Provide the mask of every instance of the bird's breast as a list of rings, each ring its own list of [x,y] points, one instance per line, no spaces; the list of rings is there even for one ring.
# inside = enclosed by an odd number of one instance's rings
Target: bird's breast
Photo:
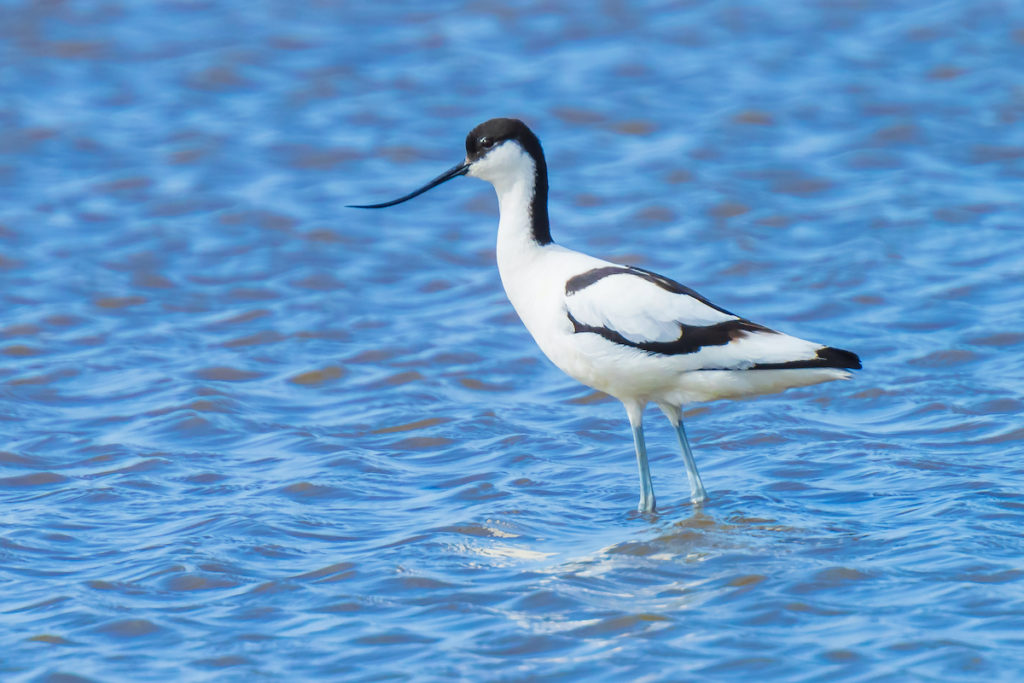
[[[595,366],[595,359],[582,348],[567,313],[565,288],[567,280],[603,262],[599,260],[552,244],[532,254],[530,258],[514,258],[523,254],[498,254],[499,271],[505,291],[519,317],[544,354],[561,370],[575,379],[590,386],[601,384],[599,368]]]

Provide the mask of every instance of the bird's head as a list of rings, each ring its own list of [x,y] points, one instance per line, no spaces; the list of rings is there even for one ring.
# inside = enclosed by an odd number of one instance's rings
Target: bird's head
[[[486,180],[500,190],[503,186],[525,178],[533,179],[536,184],[543,182],[546,196],[546,166],[542,149],[538,138],[521,120],[509,118],[494,118],[478,125],[466,137],[466,156],[463,161],[420,188],[400,198],[379,204],[363,205],[349,205],[353,208],[383,208],[405,202],[455,177],[466,175]]]

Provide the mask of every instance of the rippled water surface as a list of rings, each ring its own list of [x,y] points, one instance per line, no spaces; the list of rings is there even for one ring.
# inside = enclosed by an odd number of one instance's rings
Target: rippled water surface
[[[5,680],[524,679],[1018,680],[1024,665],[1024,92],[1024,12],[1013,2],[409,2],[24,2],[0,4],[0,673]],[[387,199],[412,189],[462,158],[464,134],[479,121],[504,114],[525,118],[544,140],[551,172],[555,239],[592,253],[666,272],[732,310],[785,331],[858,351],[866,367],[852,380],[751,400],[688,407],[686,421],[711,502],[695,512],[671,431],[653,411],[647,425],[659,514],[635,513],[638,485],[628,426],[621,405],[573,383],[543,358],[505,300],[493,261],[497,206],[488,185],[464,178],[389,212],[355,212],[343,204]]]

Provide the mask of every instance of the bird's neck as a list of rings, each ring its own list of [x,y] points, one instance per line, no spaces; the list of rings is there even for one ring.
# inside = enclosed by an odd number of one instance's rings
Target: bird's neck
[[[522,154],[523,163],[510,172],[491,179],[497,195],[500,214],[498,236],[498,251],[527,251],[552,244],[548,214],[548,186],[545,159]]]
[[[495,184],[500,214],[496,248],[498,264],[503,280],[520,271],[545,247],[552,244],[547,211],[547,180],[532,172],[520,174]]]

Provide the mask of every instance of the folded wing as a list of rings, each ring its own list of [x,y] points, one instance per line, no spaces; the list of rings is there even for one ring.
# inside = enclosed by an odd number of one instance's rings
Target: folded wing
[[[565,293],[566,312],[576,334],[597,334],[612,344],[652,354],[678,357],[681,370],[747,370],[821,367],[860,368],[860,363],[855,354],[782,334],[733,314],[715,305],[694,291],[670,279],[640,268],[610,265],[581,273],[567,281]]]

